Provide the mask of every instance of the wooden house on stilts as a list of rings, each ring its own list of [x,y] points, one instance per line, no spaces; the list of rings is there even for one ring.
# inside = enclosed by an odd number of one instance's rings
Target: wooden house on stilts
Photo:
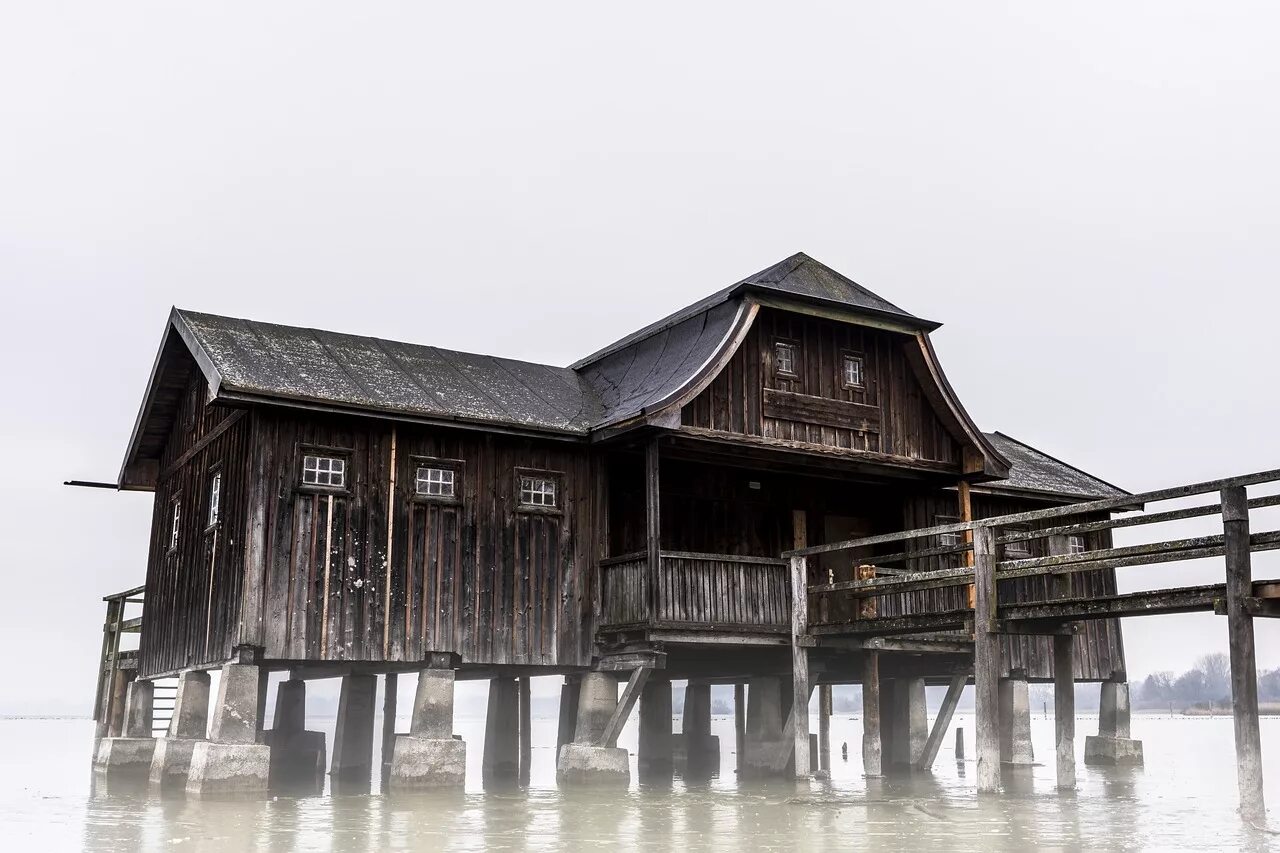
[[[674,762],[713,767],[720,754],[709,732],[711,684],[737,685],[740,771],[758,774],[806,772],[810,763],[792,744],[807,735],[808,686],[817,689],[823,730],[833,683],[864,685],[867,772],[929,765],[937,751],[924,714],[925,684],[947,684],[950,709],[974,671],[974,522],[1093,501],[1125,503],[1127,493],[1002,433],[980,431],[947,381],[929,338],[939,324],[916,317],[804,254],[794,255],[566,367],[177,310],[168,320],[117,486],[155,492],[145,586],[111,598],[97,706],[99,771],[109,775],[146,767],[154,781],[199,793],[257,790],[329,765],[336,778],[366,783],[372,773],[376,678],[418,674],[411,732],[398,734],[384,721],[390,786],[460,785],[467,745],[452,736],[454,679],[487,679],[491,689],[484,767],[497,777],[527,769],[530,676],[564,676],[558,770],[565,783],[629,778],[628,758],[615,742],[634,705],[640,704],[640,773],[669,774]],[[1029,763],[1027,683],[1065,677],[1058,637],[1047,631],[1003,632],[997,637],[1004,761]],[[1116,618],[1085,622],[1067,647],[1066,680],[1108,682],[1112,706],[1125,706],[1125,656]],[[1110,548],[1109,509],[1074,517],[1082,532],[1035,539],[1053,521],[1006,524],[996,546],[1003,561],[1031,560]],[[1114,570],[1102,567],[1052,578],[1042,574],[999,581],[1005,603],[1115,596]],[[303,725],[307,679],[342,677],[338,733],[330,745]],[[971,574],[966,582],[870,595],[860,584],[949,572]],[[166,737],[151,738],[155,683],[176,677],[179,685]],[[1114,725],[1097,754],[1132,761],[1141,749]],[[263,732],[267,672],[288,671],[276,697],[275,726]],[[671,735],[672,680],[687,680],[683,735]],[[137,654],[119,652],[119,634],[140,629]],[[920,618],[968,611],[970,617],[920,627]],[[940,527],[928,537],[891,541],[885,535]],[[869,637],[848,628],[870,620],[888,628]],[[125,603],[142,599],[141,621],[124,618]],[[221,670],[217,698],[210,704],[210,670]]]

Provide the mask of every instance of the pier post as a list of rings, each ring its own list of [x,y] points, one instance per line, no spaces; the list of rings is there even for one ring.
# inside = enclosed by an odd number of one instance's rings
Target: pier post
[[[518,757],[519,761],[518,776],[520,784],[527,785],[529,781],[532,744],[531,717],[531,678],[523,677],[518,680],[518,734],[519,746]]]
[[[206,739],[210,690],[210,677],[207,672],[190,670],[179,675],[172,717],[165,737],[158,740],[155,746],[150,769],[150,783],[157,788],[185,788],[191,759],[196,742]]]
[[[519,721],[519,688],[517,679],[508,677],[490,679],[482,763],[482,774],[485,782],[518,781],[520,768],[519,753],[520,728]]]
[[[767,776],[776,774],[774,762],[783,744],[783,732],[781,679],[776,676],[761,676],[750,679],[747,692],[746,749],[744,772],[749,776]]]
[[[611,723],[618,708],[617,682],[611,675],[601,672],[587,672],[581,678],[574,741],[560,748],[557,761],[557,780],[564,784],[628,784],[630,778],[628,751],[606,743]]]
[[[746,697],[746,685],[741,683],[734,683],[734,690],[735,751],[736,755],[736,773],[743,774],[745,766],[747,706]]]
[[[449,667],[433,667],[419,671],[409,735],[396,735],[387,786],[394,789],[461,787],[465,782],[466,746],[463,740],[453,738],[455,671]]]
[[[565,744],[573,741],[575,732],[580,686],[580,677],[571,675],[565,677],[561,690],[558,719],[557,741],[556,750],[558,755],[561,747]]]
[[[1113,673],[1111,680],[1100,685],[1099,735],[1086,737],[1085,750],[1085,765],[1143,765],[1143,751],[1141,741],[1131,739],[1130,692],[1123,673]]]
[[[830,763],[830,727],[832,711],[832,686],[828,684],[823,684],[818,686],[818,759],[817,764],[820,771],[829,774],[831,768]]]
[[[1024,670],[1015,670],[1006,678],[1000,680],[999,687],[1001,754],[1003,764],[1017,766],[1031,766],[1034,762],[1030,721],[1029,690]]]
[[[708,773],[719,767],[719,739],[711,734],[711,692],[709,683],[690,679],[685,689],[680,742],[687,772],[695,776]]]
[[[1231,672],[1234,733],[1241,815],[1247,820],[1257,823],[1266,819],[1262,769],[1253,618],[1246,605],[1253,595],[1247,493],[1245,487],[1231,487],[1221,492],[1225,547],[1227,619]]]
[[[384,676],[384,693],[383,714],[380,752],[381,756],[380,767],[380,777],[383,785],[387,785],[389,781],[390,771],[393,759],[398,698],[398,673],[389,673]]]
[[[1075,635],[1070,633],[1060,633],[1052,636],[1054,687],[1055,752],[1056,786],[1058,790],[1074,790],[1077,784],[1075,752],[1075,695],[1074,662]],[[1050,579],[1051,598],[1063,599],[1071,596],[1071,575],[1058,573]],[[1067,536],[1057,535],[1048,538],[1049,554],[1055,556],[1069,553]]]
[[[807,558],[803,556],[791,557],[790,564],[792,604],[792,640],[791,645],[793,669],[792,674],[793,683],[791,716],[793,721],[792,730],[794,741],[794,774],[796,778],[807,778],[811,775],[809,718],[810,685],[808,639],[808,579]]]
[[[881,686],[879,668],[879,651],[863,651],[862,699],[863,707],[863,735],[862,746],[864,775],[869,778],[880,777],[883,773],[880,706],[881,698]]]
[[[148,779],[157,741],[152,734],[152,721],[154,694],[153,682],[146,680],[135,680],[128,683],[121,736],[102,738],[98,745],[94,761],[95,771],[105,775],[108,779],[128,783],[144,783]]]
[[[324,731],[306,731],[306,683],[303,679],[291,678],[278,684],[272,728],[264,733],[263,740],[270,748],[270,765],[269,782],[272,789],[313,793],[322,790],[327,751]]]
[[[641,693],[639,715],[638,772],[642,780],[670,780],[673,770],[672,705],[672,686],[670,680],[663,678],[650,678]]]
[[[376,676],[369,673],[342,677],[331,765],[331,784],[353,794],[371,788],[373,764],[372,754],[375,728],[376,708]]]
[[[1000,647],[999,637],[994,631],[997,612],[995,573],[998,562],[994,528],[978,525],[973,531],[973,542],[975,577],[974,643],[975,647],[975,715],[977,766],[977,788],[979,793],[994,793],[999,791],[1001,762],[999,708]]]
[[[265,794],[268,790],[271,748],[258,742],[261,679],[258,665],[249,663],[230,663],[223,666],[208,740],[196,742],[192,753],[186,789],[187,795],[210,796],[234,794]]]

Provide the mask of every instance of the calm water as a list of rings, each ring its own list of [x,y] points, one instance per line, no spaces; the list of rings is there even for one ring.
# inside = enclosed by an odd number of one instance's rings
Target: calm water
[[[1280,849],[1280,837],[1244,828],[1235,815],[1236,795],[1230,719],[1134,718],[1135,734],[1145,742],[1147,766],[1138,770],[1099,770],[1080,765],[1080,791],[1063,797],[1053,792],[1052,721],[1036,715],[1032,727],[1039,764],[1002,797],[976,797],[973,764],[956,764],[949,735],[932,776],[867,782],[860,776],[860,720],[844,715],[832,719],[833,771],[830,781],[738,786],[733,775],[733,719],[717,717],[713,724],[724,750],[720,777],[658,791],[633,784],[628,792],[557,790],[554,783],[555,720],[536,720],[531,786],[527,789],[485,793],[479,784],[483,721],[463,718],[457,726],[468,743],[469,781],[466,792],[443,795],[282,798],[253,802],[201,802],[133,796],[90,796],[91,722],[74,720],[0,720],[0,850],[355,851],[410,850],[664,850],[717,851],[874,849],[878,850],[1167,849]],[[1267,782],[1274,803],[1280,804],[1280,719],[1265,719],[1262,731]],[[1097,718],[1080,718],[1078,746],[1083,750],[1083,734],[1096,731]],[[964,729],[972,758],[973,720],[959,715],[955,723]],[[635,752],[634,724],[620,742]],[[850,761],[840,761],[840,743],[848,742]],[[332,730],[332,721],[313,720],[311,727]]]

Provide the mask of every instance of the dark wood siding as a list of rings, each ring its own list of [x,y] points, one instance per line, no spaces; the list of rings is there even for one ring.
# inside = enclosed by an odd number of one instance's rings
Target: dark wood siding
[[[413,661],[430,652],[456,652],[464,663],[583,665],[590,662],[594,570],[591,454],[588,448],[564,443],[405,426],[394,427],[396,490],[389,497],[393,427],[384,422],[351,418],[271,415],[273,474],[264,583],[264,642],[268,659],[309,660]],[[300,484],[300,460],[306,448],[326,448],[348,460],[348,486],[341,490],[308,489]],[[414,497],[415,462],[423,457],[458,461],[457,501],[430,501]],[[559,484],[559,512],[526,511],[518,505],[517,469],[553,472]]]
[[[206,405],[207,387],[203,377],[193,371],[187,382],[160,460],[160,474],[155,496],[146,583],[145,626],[140,643],[140,673],[149,675],[222,661],[230,656],[238,619],[244,554],[252,415],[244,410]],[[218,524],[209,525],[210,487],[214,472],[221,472]],[[178,547],[170,549],[173,504],[180,501]]]
[[[769,309],[762,309],[742,345],[711,384],[682,410],[683,426],[959,465],[961,447],[937,416],[905,356],[903,346],[916,346],[914,339],[887,331]],[[781,340],[796,345],[797,369],[793,379],[777,375],[774,369],[774,344]],[[842,372],[843,357],[846,352],[863,358],[864,382],[861,388],[844,388]]]

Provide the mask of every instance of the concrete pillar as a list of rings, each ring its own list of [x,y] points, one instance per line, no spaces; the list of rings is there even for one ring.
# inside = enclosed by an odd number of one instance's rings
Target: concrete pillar
[[[324,732],[305,730],[306,681],[291,678],[278,684],[276,702],[272,729],[264,733],[263,741],[270,747],[270,788],[300,793],[317,793],[323,789],[323,779],[327,754]]]
[[[107,777],[109,781],[140,785],[148,781],[156,743],[151,730],[153,717],[153,683],[148,680],[134,680],[128,684],[122,727],[123,736],[102,738],[99,742],[94,760],[95,771]]]
[[[712,772],[719,767],[719,738],[711,734],[711,696],[710,683],[691,680],[686,684],[680,737],[676,738],[675,757],[685,763],[686,772],[696,776]]]
[[[1109,681],[1102,684],[1100,699],[1099,735],[1086,737],[1085,750],[1085,763],[1089,765],[1122,765],[1137,766],[1143,764],[1142,741],[1131,739],[1130,719],[1129,686],[1125,681]]]
[[[166,737],[159,739],[155,746],[150,769],[150,781],[153,786],[161,788],[185,788],[192,755],[197,742],[205,739],[208,725],[208,710],[210,690],[210,675],[203,671],[187,671],[179,675],[173,712]]]
[[[532,747],[531,679],[527,676],[518,680],[518,777],[520,785],[527,785],[530,778],[530,770]]]
[[[748,776],[778,775],[780,771],[773,764],[781,750],[791,746],[790,742],[783,744],[783,692],[781,679],[775,676],[750,678],[747,691],[746,760],[743,767]]]
[[[257,665],[233,663],[225,665],[222,670],[209,740],[197,742],[192,753],[186,789],[188,795],[199,796],[266,793],[268,786],[271,748],[257,742],[258,734],[261,681]]]
[[[670,779],[673,771],[672,706],[672,686],[669,680],[651,677],[643,688],[640,699],[639,718],[638,771],[643,780],[659,780]]]
[[[380,768],[382,784],[385,788],[389,783],[390,773],[394,752],[396,732],[396,723],[398,699],[398,673],[388,673],[383,677],[384,689],[381,742],[380,749],[381,757]]]
[[[747,711],[746,698],[746,685],[737,682],[734,687],[735,752],[736,756],[736,772],[740,774],[744,771],[744,763],[746,752],[746,715]]]
[[[517,680],[513,678],[495,678],[490,680],[482,763],[482,771],[485,782],[516,782],[519,777],[519,701]]]
[[[885,682],[881,695],[881,730],[884,765],[899,770],[912,768],[923,754],[928,737],[928,724],[925,685],[923,678],[895,678]]]
[[[347,675],[342,678],[331,765],[332,784],[343,791],[353,793],[369,790],[372,784],[373,751],[376,711],[376,676],[369,674]]]
[[[1000,680],[998,689],[1000,746],[1002,764],[1018,766],[1028,766],[1035,764],[1031,736],[1029,696],[1028,684],[1024,675],[1016,673],[1011,677]]]
[[[832,685],[824,684],[818,687],[819,703],[818,712],[819,716],[818,743],[816,761],[811,764],[821,773],[830,774],[830,723],[832,711]]]
[[[432,668],[420,671],[415,696],[410,734],[396,736],[388,785],[393,789],[461,787],[465,783],[466,744],[452,735],[453,723],[455,674],[454,669]]]
[[[579,693],[577,720],[574,741],[560,748],[557,763],[557,780],[566,784],[629,784],[629,757],[625,749],[604,746],[602,740],[609,721],[617,706],[617,681],[607,673],[589,672],[582,676]]]

